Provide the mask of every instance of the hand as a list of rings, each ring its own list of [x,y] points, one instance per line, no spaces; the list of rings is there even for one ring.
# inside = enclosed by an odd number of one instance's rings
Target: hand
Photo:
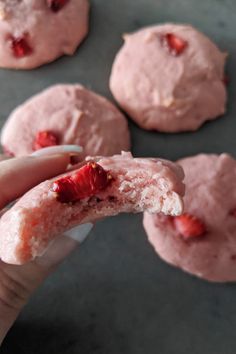
[[[87,224],[79,227],[56,239],[43,256],[29,263],[22,266],[18,266],[6,264],[0,260],[0,344],[17,317],[19,313],[26,303],[32,293],[56,267],[59,264],[69,255],[86,236],[92,228],[92,224]],[[71,152],[78,155],[81,149],[77,147],[75,149],[60,147],[45,149],[41,150],[35,154],[37,156],[26,157],[2,161],[0,156],[0,210],[8,204],[18,198],[28,190],[42,181],[53,177],[66,171],[70,161]],[[55,155],[55,152],[64,152]]]

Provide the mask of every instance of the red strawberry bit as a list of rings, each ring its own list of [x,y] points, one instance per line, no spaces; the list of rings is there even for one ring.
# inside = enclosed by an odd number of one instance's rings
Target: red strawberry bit
[[[229,76],[225,75],[222,81],[223,81],[224,85],[227,86],[229,85],[230,81],[230,80]]]
[[[174,217],[173,222],[176,229],[183,237],[187,239],[190,238],[195,238],[203,236],[206,232],[206,227],[204,223],[198,218],[192,215],[186,213],[180,216]]]
[[[105,171],[101,166],[94,162],[90,162],[81,168],[74,174],[70,176],[63,177],[53,183],[52,190],[54,192],[57,194],[57,200],[63,203],[67,203],[74,202],[87,198],[94,196],[99,192],[103,190],[110,184],[113,179],[109,172]]]
[[[58,140],[56,136],[56,135],[49,131],[41,131],[37,133],[33,146],[33,150],[38,150],[47,147],[58,145]]]
[[[56,13],[57,12],[61,10],[69,1],[70,0],[47,0],[48,5],[51,10]]]
[[[29,43],[28,42],[26,34],[25,36],[19,37],[15,37],[11,36],[10,39],[11,43],[10,43],[13,53],[16,58],[22,58],[26,56],[29,56],[33,51]]]
[[[184,52],[188,45],[188,42],[179,37],[172,33],[167,33],[161,37],[162,44],[167,48],[172,55],[177,56],[181,55]]]

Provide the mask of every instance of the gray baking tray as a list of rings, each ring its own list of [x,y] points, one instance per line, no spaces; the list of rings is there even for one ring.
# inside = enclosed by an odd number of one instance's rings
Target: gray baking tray
[[[1,353],[55,354],[157,354],[236,354],[236,284],[220,285],[212,284],[199,280],[167,265],[158,258],[147,241],[142,225],[142,215],[122,215],[99,223],[86,241],[46,282],[34,295],[9,333],[1,349]],[[89,36],[73,57],[62,58],[47,66],[29,72],[0,70],[0,112],[1,126],[13,108],[35,93],[48,86],[60,82],[79,82],[111,99],[108,82],[111,65],[116,52],[122,44],[121,33],[135,30],[142,26],[161,22],[174,21],[192,24],[214,39],[222,49],[230,53],[227,69],[230,77],[228,112],[226,116],[205,125],[196,133],[178,134],[171,135],[143,131],[130,121],[133,144],[133,153],[137,156],[159,156],[173,160],[201,152],[229,152],[235,155],[236,151],[236,69],[236,0],[92,0],[91,5],[91,28]]]

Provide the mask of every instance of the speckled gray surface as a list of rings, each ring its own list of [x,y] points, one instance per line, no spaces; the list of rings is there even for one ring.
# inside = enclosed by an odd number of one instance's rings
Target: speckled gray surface
[[[132,216],[125,215],[104,221],[96,226],[89,239],[58,270],[35,294],[8,335],[0,352],[5,354],[40,354],[44,353],[57,354],[157,354],[232,354],[236,352],[235,330],[236,326],[236,285],[213,285],[194,278],[166,265],[155,256],[154,252],[147,242],[141,223],[142,215]],[[30,96],[51,84],[59,82],[80,82],[102,94],[111,97],[108,88],[108,80],[111,64],[115,54],[121,44],[121,33],[131,31],[141,26],[161,22],[172,21],[192,23],[215,40],[221,48],[230,52],[228,67],[231,83],[229,88],[230,98],[228,113],[225,117],[208,124],[195,133],[170,135],[144,132],[131,123],[134,154],[144,156],[160,156],[171,159],[175,159],[200,152],[221,152],[226,151],[236,155],[235,133],[236,129],[236,87],[235,83],[236,43],[236,0],[92,0],[91,29],[89,37],[73,58],[63,58],[52,64],[30,72],[0,71],[0,116],[1,124],[13,108]]]

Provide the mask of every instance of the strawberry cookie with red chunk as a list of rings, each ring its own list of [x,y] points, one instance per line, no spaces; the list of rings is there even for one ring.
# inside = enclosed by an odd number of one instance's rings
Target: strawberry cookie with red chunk
[[[1,144],[6,155],[15,156],[21,156],[30,154],[34,151],[39,149],[56,145],[79,145],[83,147],[83,151],[81,154],[81,159],[89,155],[94,156],[98,155],[109,156],[130,150],[130,135],[127,121],[124,115],[109,101],[105,98],[87,89],[80,85],[62,84],[50,87],[42,92],[32,97],[13,111],[3,128],[1,135]]]
[[[183,211],[182,197],[184,193],[184,186],[182,182],[184,176],[181,168],[173,163],[163,160],[148,158],[133,158],[130,153],[122,153],[122,155],[116,155],[112,157],[103,157],[89,158],[75,170],[52,180],[45,181],[27,193],[8,211],[0,218],[0,258],[7,263],[22,264],[29,261],[42,254],[53,239],[67,230],[77,225],[95,221],[102,218],[120,213],[134,213],[146,211],[153,213],[161,212],[168,215],[180,215]]]
[[[151,215],[147,213],[144,214],[144,226],[150,242],[154,247],[156,251],[162,259],[171,264],[199,277],[210,281],[219,282],[225,282],[236,281],[236,160],[232,157],[226,154],[216,155],[211,155],[202,154],[196,156],[183,159],[178,162],[180,166],[184,169],[186,190],[184,199],[185,211],[183,215],[172,217],[161,215]]]
[[[31,69],[53,61],[57,58],[64,54],[69,55],[73,54],[88,32],[89,0],[0,0],[0,67],[18,69]]]
[[[226,58],[226,53],[222,53],[210,39],[189,25],[163,24],[142,29],[132,34],[124,34],[125,43],[115,58],[110,79],[110,88],[115,98],[120,105],[140,127],[149,130],[154,130],[166,132],[195,131],[206,121],[214,119],[225,113],[227,97],[224,69]]]

